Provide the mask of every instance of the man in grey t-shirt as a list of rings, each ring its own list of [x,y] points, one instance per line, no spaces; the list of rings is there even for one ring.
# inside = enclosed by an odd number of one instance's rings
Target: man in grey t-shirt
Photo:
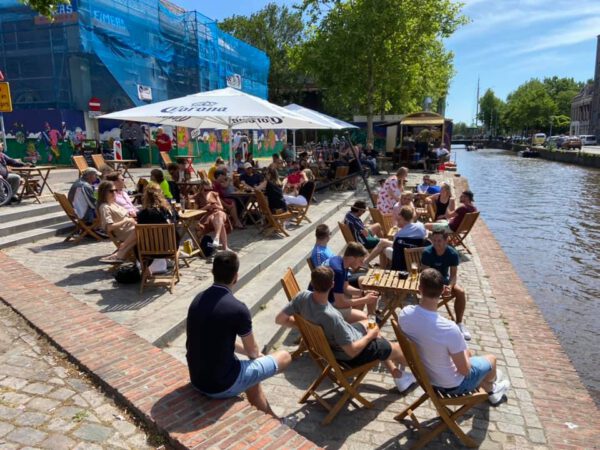
[[[411,373],[403,372],[406,361],[397,343],[392,343],[381,337],[377,326],[368,330],[366,320],[350,324],[345,321],[340,311],[328,302],[328,295],[333,286],[334,280],[333,270],[326,266],[321,266],[314,269],[311,274],[311,285],[315,291],[304,291],[298,294],[276,317],[276,323],[283,326],[296,327],[294,315],[298,314],[311,323],[321,326],[336,358],[354,367],[379,359],[384,363],[392,375],[400,392],[405,392],[416,380]]]

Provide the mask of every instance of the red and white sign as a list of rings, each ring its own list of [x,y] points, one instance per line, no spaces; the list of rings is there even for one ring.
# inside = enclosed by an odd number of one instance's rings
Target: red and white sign
[[[89,110],[92,111],[101,111],[101,100],[95,97],[91,97],[88,103]]]

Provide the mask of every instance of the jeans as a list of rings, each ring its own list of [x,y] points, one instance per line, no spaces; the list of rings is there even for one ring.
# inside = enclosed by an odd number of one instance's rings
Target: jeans
[[[12,194],[13,196],[17,196],[18,190],[20,185],[21,177],[18,175],[13,173],[9,173],[6,179],[10,185],[12,190]]]

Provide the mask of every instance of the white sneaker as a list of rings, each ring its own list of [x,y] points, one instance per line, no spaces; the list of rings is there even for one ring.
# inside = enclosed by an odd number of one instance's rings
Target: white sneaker
[[[395,383],[400,393],[404,392],[412,386],[416,381],[416,379],[412,373],[408,372],[404,372],[402,376],[399,378],[394,378]]]
[[[456,325],[458,325],[459,329],[463,336],[466,341],[472,340],[471,339],[471,334],[463,323],[460,323]]]
[[[503,396],[507,393],[510,387],[510,382],[507,380],[498,381],[494,382],[493,388],[492,392],[488,396],[488,401],[494,406],[498,405],[502,400]]]
[[[297,425],[298,424],[298,420],[296,417],[292,416],[289,416],[281,418],[280,419],[281,424],[290,428],[290,429],[294,429]]]
[[[503,380],[504,379],[504,375],[501,369],[497,368],[496,371],[496,377],[494,381],[494,382],[498,382]]]

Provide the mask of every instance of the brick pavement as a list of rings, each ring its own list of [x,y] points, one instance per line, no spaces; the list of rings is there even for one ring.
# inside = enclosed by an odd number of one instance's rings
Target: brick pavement
[[[138,449],[155,448],[155,445],[147,444],[147,435],[127,413],[90,382],[75,366],[67,361],[65,355],[54,348],[9,307],[0,302],[0,448],[5,450],[29,447],[56,449],[85,449],[92,450],[104,448],[121,449]],[[154,444],[162,444],[156,438]]]
[[[67,353],[97,381],[145,422],[169,436],[169,443],[180,448],[206,448],[212,446],[219,448],[237,448],[308,449],[317,447],[275,419],[258,411],[242,398],[221,401],[209,400],[190,387],[186,366],[125,328],[73,297],[63,289],[52,284],[0,252],[0,297],[61,349]],[[239,432],[244,436],[242,443]]]

